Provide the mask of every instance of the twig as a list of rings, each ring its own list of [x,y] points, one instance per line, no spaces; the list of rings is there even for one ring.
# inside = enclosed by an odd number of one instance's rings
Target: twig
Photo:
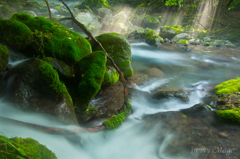
[[[43,0],[46,2],[48,9],[49,13],[49,17],[52,22],[53,20],[51,16],[51,12],[48,1],[47,0]]]
[[[67,5],[63,0],[60,0],[66,7],[69,12],[71,15],[71,20],[82,29],[85,34],[90,38],[88,39],[93,39],[100,47],[102,51],[106,54],[107,57],[111,62],[113,66],[118,72],[120,75],[120,77],[124,87],[124,102],[123,106],[126,105],[127,105],[128,99],[128,95],[126,82],[123,74],[117,66],[114,61],[109,55],[98,40],[94,37],[93,36],[87,29],[83,24],[76,20],[73,14],[70,9]]]

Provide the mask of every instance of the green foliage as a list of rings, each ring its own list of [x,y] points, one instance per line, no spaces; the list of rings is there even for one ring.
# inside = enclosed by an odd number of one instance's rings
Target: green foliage
[[[102,80],[103,82],[105,72],[106,70],[105,66],[107,61],[106,54],[101,51],[96,51],[87,56],[86,56],[75,65],[76,70],[75,74],[78,81],[80,82],[77,89],[78,95],[78,101],[79,105],[77,106],[80,111],[85,111],[88,107],[92,99],[97,93],[101,88]]]
[[[9,55],[10,55],[9,51],[5,45],[1,45],[0,43],[0,76],[3,75],[3,74],[5,71],[7,67],[9,59]]]
[[[227,94],[230,93],[234,93],[240,91],[240,79],[239,77],[236,79],[232,79],[224,82],[220,84],[215,87],[217,90],[216,94],[221,95],[223,93]]]
[[[240,108],[233,108],[235,109],[225,110],[218,110],[216,111],[217,115],[228,122],[233,123],[231,124],[236,124],[240,125],[240,113],[239,115],[240,111]]]
[[[129,99],[126,104],[126,107],[123,112],[117,115],[110,118],[102,123],[106,128],[107,129],[109,130],[118,128],[120,126],[127,116],[127,115],[131,113],[132,107],[129,101]]]
[[[165,3],[166,6],[171,6],[179,4],[183,2],[183,0],[167,0]]]
[[[234,42],[239,42],[240,40],[240,31],[233,31],[230,35],[228,39]]]
[[[240,3],[240,0],[233,0],[230,5],[228,9],[229,10],[233,8],[239,3]]]
[[[29,138],[23,139],[25,138],[17,138],[19,137],[10,138],[6,137],[2,132],[0,136],[0,158],[5,159],[27,159],[31,158],[36,159],[57,159],[57,158],[54,153],[45,146],[41,144],[37,141],[33,139]]]
[[[194,31],[194,28],[190,25],[188,25],[184,27],[184,31]]]

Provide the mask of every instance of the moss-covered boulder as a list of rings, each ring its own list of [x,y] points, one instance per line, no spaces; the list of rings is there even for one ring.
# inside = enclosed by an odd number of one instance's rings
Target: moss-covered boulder
[[[168,25],[170,26],[164,26],[160,28],[160,35],[163,39],[164,38],[172,39],[174,36],[183,32],[183,30],[181,26],[181,25],[172,26],[174,25]]]
[[[240,79],[238,78],[236,79],[232,79],[224,82],[220,84],[215,87],[217,90],[216,94],[218,95],[222,95],[220,94],[224,93],[226,94],[233,93],[240,91]]]
[[[0,77],[3,75],[8,65],[9,57],[9,51],[6,46],[0,44]]]
[[[11,18],[10,22],[13,21],[17,23],[28,27],[32,33],[34,40],[25,48],[23,53],[29,57],[37,56],[54,57],[65,62],[69,64],[74,64],[85,56],[91,53],[91,46],[89,42],[82,36],[72,31],[67,28],[62,26],[57,23],[47,19],[43,17],[38,17],[32,18],[29,14],[25,14],[15,13]]]
[[[204,31],[199,31],[198,35],[197,33],[197,38],[202,39],[205,37],[206,37],[206,35],[207,31],[203,30]]]
[[[178,43],[176,44],[181,45],[188,45],[189,44],[188,40],[180,40],[176,42]]]
[[[191,39],[190,35],[186,33],[181,33],[179,34],[178,34],[171,39],[171,41],[175,43],[179,41],[180,40],[187,40]]]
[[[31,30],[24,24],[18,21],[14,20],[0,20],[0,41],[4,42],[8,45],[10,46],[14,49],[20,50],[23,49],[32,42],[33,42],[33,35]]]
[[[102,84],[103,86],[106,85],[110,85],[116,83],[119,79],[119,74],[115,68],[111,66],[106,66],[106,71],[104,75],[104,80]]]
[[[163,42],[163,38],[157,35],[154,35],[154,31],[153,30],[149,30],[146,34],[145,38],[145,42],[149,44],[150,45],[157,46],[157,47],[161,46],[161,45]]]
[[[109,54],[113,59],[116,64],[122,72],[123,73],[125,77],[129,77],[133,75],[133,70],[131,64],[132,55],[131,52],[131,47],[125,36],[117,33],[107,33],[97,36],[96,38],[102,45]],[[91,41],[92,49],[94,51],[96,51],[101,50],[99,46],[93,41]],[[111,62],[108,59],[107,64],[107,65],[112,66]]]
[[[77,108],[77,114],[78,116],[78,112],[82,112],[86,110],[88,107],[92,99],[97,93],[101,88],[101,85],[103,81],[106,69],[105,64],[106,66],[107,57],[106,59],[106,54],[101,51],[96,51],[85,57],[81,60],[75,65],[75,72],[76,80],[79,82],[74,100],[75,103]]]
[[[37,112],[51,115],[55,117],[60,121],[67,124],[78,124],[74,111],[72,99],[67,90],[65,85],[59,80],[59,76],[57,72],[53,68],[50,64],[39,59],[30,59],[19,64],[10,69],[6,74],[3,79],[2,85],[0,87],[1,91],[5,92],[5,100],[11,102],[14,106],[19,108],[24,111],[31,112]]]
[[[229,123],[234,124],[240,125],[240,108],[233,108],[235,109],[225,110],[218,110],[217,109],[216,114],[225,121]]]
[[[139,17],[143,17],[142,25],[140,25],[144,28],[148,28],[146,27],[153,29],[159,29],[160,23],[159,19],[157,17],[153,17],[153,16],[146,14],[144,14]]]
[[[23,159],[27,158],[40,159],[57,159],[56,155],[50,150],[45,146],[41,144],[37,141],[31,138],[23,138],[17,137],[9,138],[3,135],[0,135],[0,158],[5,159]]]

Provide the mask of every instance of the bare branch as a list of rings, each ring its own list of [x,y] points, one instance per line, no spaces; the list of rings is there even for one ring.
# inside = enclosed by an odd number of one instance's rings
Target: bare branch
[[[49,5],[48,0],[43,0],[46,2],[48,9],[49,13],[49,17],[52,22],[53,20],[51,16],[51,11]]]

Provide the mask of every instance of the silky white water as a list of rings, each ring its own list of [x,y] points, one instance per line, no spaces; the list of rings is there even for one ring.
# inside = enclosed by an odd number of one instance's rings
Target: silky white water
[[[158,103],[147,100],[144,94],[140,95],[133,95],[130,101],[133,107],[133,113],[129,117],[117,130],[111,131],[106,131],[91,133],[81,133],[75,136],[52,135],[47,133],[17,125],[0,122],[0,131],[9,137],[16,136],[25,138],[30,137],[45,145],[55,153],[59,159],[136,159],[157,159],[162,158],[166,159],[175,158],[187,159],[185,156],[180,156],[168,155],[164,153],[166,148],[171,140],[175,140],[178,136],[172,132],[160,132],[161,128],[161,122],[157,125],[146,130],[145,127],[146,123],[142,118],[144,114],[154,114],[160,112],[173,111],[177,111],[181,109],[189,108],[196,104],[200,103],[206,92],[207,85],[221,82],[230,78],[234,78],[239,67],[240,63],[239,59],[233,58],[230,60],[221,60],[206,55],[202,56],[198,54],[190,53],[169,52],[148,46],[144,43],[136,43],[131,45],[133,58],[132,59],[134,70],[138,71],[144,69],[154,67],[162,69],[166,75],[164,78],[151,80],[144,85],[140,86],[136,86],[136,89],[149,93],[155,89],[164,86],[186,90],[190,92],[189,100],[186,104],[177,99],[169,99]],[[72,130],[77,126],[65,126],[55,120],[51,117],[33,113],[25,113],[11,107],[11,105],[0,100],[0,116],[45,126],[61,128]],[[157,141],[159,133],[165,137],[160,145]],[[88,126],[100,125],[103,120],[98,120]],[[11,64],[17,63],[19,60],[23,60],[22,57],[11,61]],[[210,62],[212,64],[205,67],[205,64]]]

